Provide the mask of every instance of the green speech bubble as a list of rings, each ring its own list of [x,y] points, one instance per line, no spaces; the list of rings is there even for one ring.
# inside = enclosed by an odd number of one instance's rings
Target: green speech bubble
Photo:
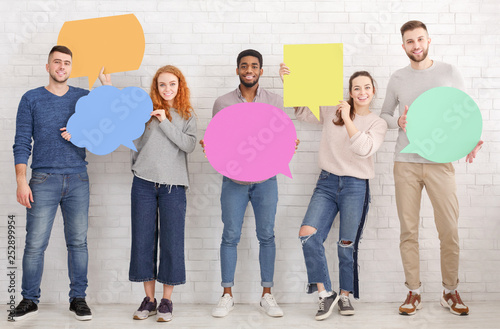
[[[410,106],[407,116],[407,134],[410,144],[403,149],[400,153],[416,153],[428,160],[439,163],[453,162],[464,157],[471,152],[480,140],[482,128],[482,118],[479,108],[472,98],[464,92],[458,89],[450,87],[437,87],[422,93]]]

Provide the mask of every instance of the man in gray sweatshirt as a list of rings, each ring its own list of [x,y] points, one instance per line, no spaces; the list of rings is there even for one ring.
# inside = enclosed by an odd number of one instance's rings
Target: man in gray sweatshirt
[[[402,46],[410,60],[410,65],[397,71],[391,76],[382,110],[381,117],[386,120],[390,129],[399,128],[395,151],[394,177],[396,201],[401,230],[400,241],[400,249],[406,280],[405,284],[410,290],[405,301],[399,308],[400,315],[412,315],[422,308],[420,292],[420,280],[418,230],[422,188],[425,187],[433,206],[436,226],[441,244],[441,268],[444,291],[441,300],[441,305],[450,309],[451,313],[458,315],[468,315],[469,308],[463,303],[457,290],[458,283],[459,253],[458,221],[459,207],[456,194],[455,171],[452,163],[435,163],[415,154],[399,152],[409,144],[406,129],[408,108],[416,98],[429,89],[445,86],[464,90],[464,82],[462,76],[455,67],[449,64],[432,60],[428,56],[429,46],[431,42],[425,24],[419,21],[410,21],[401,26]],[[481,140],[472,152],[466,157],[467,162],[472,162],[482,144]],[[399,117],[394,117],[395,107],[399,108]]]

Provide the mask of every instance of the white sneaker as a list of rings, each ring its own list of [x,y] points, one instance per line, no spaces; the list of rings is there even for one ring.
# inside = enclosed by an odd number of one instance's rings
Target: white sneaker
[[[272,317],[282,317],[284,314],[282,310],[278,305],[273,295],[268,293],[267,293],[261,298],[260,305],[261,309],[268,315]]]
[[[217,306],[213,309],[212,314],[213,317],[224,317],[228,315],[230,311],[232,311],[234,307],[234,302],[233,298],[230,294],[226,293],[221,297]]]

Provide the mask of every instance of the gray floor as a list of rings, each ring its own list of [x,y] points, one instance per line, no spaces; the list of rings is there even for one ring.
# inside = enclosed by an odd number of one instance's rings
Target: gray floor
[[[210,316],[213,305],[194,305],[180,304],[174,305],[174,319],[168,323],[157,323],[154,318],[140,321],[131,319],[133,312],[138,305],[119,304],[99,305],[92,306],[94,316],[92,321],[77,321],[65,305],[57,305],[41,304],[39,308],[39,314],[19,322],[0,322],[0,328],[60,328],[69,329],[92,328],[118,328],[122,329],[131,328],[167,327],[174,328],[235,328],[239,329],[258,328],[346,328],[350,329],[361,328],[373,329],[442,328],[464,329],[475,328],[500,328],[500,301],[467,303],[471,311],[469,316],[454,316],[436,301],[424,303],[423,308],[413,316],[400,316],[397,311],[399,304],[395,303],[354,303],[357,314],[349,317],[339,315],[336,310],[329,319],[320,322],[313,319],[318,305],[310,304],[281,304],[286,316],[279,318],[270,318],[259,310],[257,304],[236,304],[234,310],[225,318],[217,319]]]

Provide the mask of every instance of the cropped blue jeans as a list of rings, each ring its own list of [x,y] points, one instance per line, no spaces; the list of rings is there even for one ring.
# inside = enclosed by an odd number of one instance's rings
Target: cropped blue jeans
[[[156,280],[160,283],[170,285],[178,285],[186,283],[184,249],[184,239],[186,204],[186,194],[184,186],[159,184],[134,176],[131,195],[131,232],[132,238],[129,274],[129,280],[135,282],[144,282]],[[159,265],[157,267],[158,249],[159,242]]]

